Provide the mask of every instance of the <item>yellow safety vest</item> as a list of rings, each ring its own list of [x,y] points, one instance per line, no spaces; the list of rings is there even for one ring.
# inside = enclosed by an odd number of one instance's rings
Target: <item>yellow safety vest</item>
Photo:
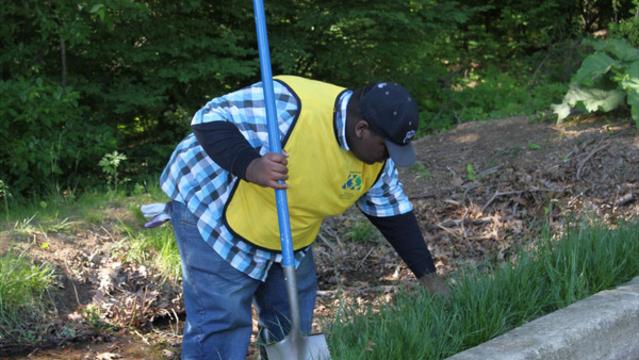
[[[292,236],[295,250],[308,246],[315,240],[324,217],[341,214],[349,208],[364,194],[368,191],[378,178],[384,164],[380,163],[369,165],[356,158],[352,153],[341,148],[337,140],[334,122],[334,107],[340,94],[345,89],[334,85],[293,76],[279,76],[275,78],[288,87],[298,99],[300,110],[298,117],[291,126],[288,138],[283,146],[289,155],[288,162],[289,175],[287,192]],[[272,188],[267,188],[239,179],[225,207],[226,224],[234,234],[259,247],[274,250],[281,250],[275,196]]]

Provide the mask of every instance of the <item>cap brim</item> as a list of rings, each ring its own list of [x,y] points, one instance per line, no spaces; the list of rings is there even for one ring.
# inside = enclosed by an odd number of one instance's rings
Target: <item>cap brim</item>
[[[416,159],[416,154],[413,145],[410,143],[406,145],[401,146],[394,143],[388,140],[384,140],[390,157],[396,165],[402,167],[406,167],[410,166],[415,163]]]

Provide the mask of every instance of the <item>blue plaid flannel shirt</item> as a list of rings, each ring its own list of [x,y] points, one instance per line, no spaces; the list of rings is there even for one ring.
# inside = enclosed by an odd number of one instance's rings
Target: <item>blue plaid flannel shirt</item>
[[[238,178],[216,164],[198,143],[192,132],[176,147],[160,178],[161,189],[172,199],[183,203],[198,219],[197,226],[203,238],[216,252],[236,269],[255,279],[264,281],[270,268],[274,262],[281,262],[281,254],[258,248],[233,236],[224,223],[223,210],[232,189]],[[261,82],[212,100],[196,112],[192,120],[192,125],[216,121],[227,121],[233,123],[253,147],[263,155],[268,152],[268,139],[264,100]],[[389,158],[378,180],[368,192],[357,201],[357,206],[365,213],[372,216],[381,217],[403,214],[412,210],[412,206],[402,188],[394,163]],[[281,139],[287,134],[299,108],[296,98],[290,93],[287,87],[275,80],[274,89],[276,101],[276,110]],[[338,133],[338,142],[345,151],[349,150],[346,140],[345,129],[346,107],[352,91],[344,91],[339,100],[334,119]],[[307,252],[308,248],[295,252],[296,268]]]

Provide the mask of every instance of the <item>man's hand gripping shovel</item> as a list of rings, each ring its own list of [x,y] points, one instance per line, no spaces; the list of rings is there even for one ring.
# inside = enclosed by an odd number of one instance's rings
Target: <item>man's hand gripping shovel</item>
[[[282,256],[282,264],[284,272],[291,311],[292,322],[289,334],[282,341],[264,346],[269,360],[330,360],[330,354],[324,334],[318,334],[307,336],[300,333],[300,313],[295,272],[292,236],[291,234],[287,200],[286,191],[278,188],[275,192],[278,215]],[[263,0],[254,0],[254,8],[262,82],[265,99],[270,151],[277,154],[282,152],[276,116],[269,47],[267,35]]]

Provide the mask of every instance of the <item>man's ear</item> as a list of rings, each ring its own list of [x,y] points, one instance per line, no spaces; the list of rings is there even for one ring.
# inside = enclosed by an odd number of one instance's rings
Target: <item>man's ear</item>
[[[360,139],[364,137],[364,132],[369,129],[369,127],[368,123],[364,120],[359,119],[355,125],[354,130],[355,136]]]

